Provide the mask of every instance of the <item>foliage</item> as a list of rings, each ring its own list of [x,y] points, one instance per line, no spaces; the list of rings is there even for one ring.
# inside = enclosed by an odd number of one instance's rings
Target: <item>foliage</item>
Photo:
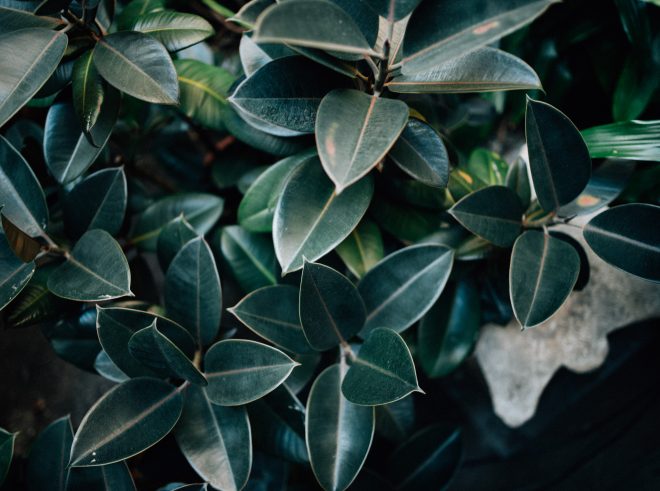
[[[580,131],[564,112],[541,99],[541,76],[519,57],[491,45],[505,46],[557,0],[278,0],[252,0],[235,13],[212,0],[193,2],[181,12],[163,0],[134,0],[116,5],[113,0],[26,1],[0,0],[0,207],[0,307],[8,327],[40,326],[62,358],[118,384],[92,406],[74,434],[68,417],[53,422],[34,443],[28,465],[29,488],[134,490],[130,458],[159,445],[170,432],[198,478],[219,490],[255,489],[286,477],[263,469],[284,464],[304,468],[326,490],[367,489],[371,473],[362,470],[376,436],[379,410],[404,421],[415,417],[410,396],[431,380],[451,374],[472,352],[482,323],[494,319],[504,324],[514,315],[524,329],[540,325],[559,310],[574,289],[584,289],[590,268],[581,244],[560,231],[566,225],[583,228],[585,243],[608,264],[650,281],[660,281],[660,205],[625,186],[635,171],[629,160],[660,161],[657,121],[637,121],[652,101],[658,77],[640,80],[639,69],[659,49],[641,1],[620,0],[622,27],[634,49],[613,92],[613,121]],[[402,421],[403,439],[385,478],[399,490],[443,487],[461,462],[460,429],[432,424],[412,436]],[[476,101],[488,101],[524,121],[528,157],[514,155],[511,162],[465,138],[463,122],[473,119]],[[218,25],[241,33],[238,58],[209,48]],[[0,482],[10,465],[15,434],[0,432]],[[509,272],[494,278],[482,273],[484,264],[503,264]],[[494,315],[492,304],[511,306],[511,315]],[[606,210],[623,192],[634,198]],[[526,101],[519,94],[505,98],[504,91],[529,91]],[[636,95],[630,106],[620,102],[631,90]],[[255,459],[272,459],[251,472]],[[478,92],[483,96],[465,100],[461,94]],[[205,489],[205,484],[175,489]]]

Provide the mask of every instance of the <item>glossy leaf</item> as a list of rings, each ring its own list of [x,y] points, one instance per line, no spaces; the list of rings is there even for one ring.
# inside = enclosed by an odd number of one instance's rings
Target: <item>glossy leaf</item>
[[[157,201],[143,211],[139,217],[132,233],[131,242],[148,251],[156,251],[158,237],[163,227],[171,221],[182,214],[198,234],[204,234],[211,229],[222,213],[224,202],[222,198],[210,194],[198,193],[183,193],[165,197]]]
[[[154,12],[157,12],[165,10],[165,6],[166,0],[133,0],[123,7],[117,20],[120,27],[124,29],[130,26],[133,20],[138,17],[144,15]]]
[[[222,294],[220,280],[213,255],[207,244],[202,237],[189,241],[173,259],[167,271],[165,282],[165,305],[168,316],[186,328],[201,346],[208,346],[215,338],[219,329],[222,307]]]
[[[279,285],[262,288],[252,292],[246,296],[235,306],[228,310],[247,327],[260,336],[285,350],[295,353],[309,353],[311,349],[304,335],[300,321],[298,310],[299,300],[299,292],[297,288],[287,285]]]
[[[381,16],[389,20],[398,20],[402,19],[411,13],[419,4],[422,0],[364,0],[371,8]]]
[[[87,177],[76,186],[64,199],[64,217],[66,230],[74,238],[80,237],[85,231],[93,229],[102,229],[115,236],[122,226],[127,205],[127,183],[124,171],[122,167],[101,170]]]
[[[0,485],[2,485],[9,470],[13,456],[15,439],[17,435],[16,433],[10,433],[0,427]]]
[[[586,142],[592,158],[607,158],[660,161],[660,120],[654,121],[630,121],[595,127],[582,131],[582,135]]]
[[[0,57],[3,61],[3,76],[0,82],[0,127],[4,125],[21,107],[27,103],[48,79],[57,67],[67,46],[67,36],[63,33],[41,28],[29,28],[0,35]]]
[[[492,48],[483,48],[447,61],[426,71],[396,77],[386,85],[391,91],[401,93],[446,93],[487,92],[517,90],[534,90],[542,88],[541,82],[533,69],[522,60],[506,52]]]
[[[326,50],[339,54],[371,56],[376,54],[370,46],[364,35],[349,13],[333,3],[325,0],[298,0],[278,4],[270,7],[258,18],[255,28],[254,40],[258,43],[279,43],[296,46]]]
[[[35,271],[35,263],[32,261],[26,263],[17,257],[7,241],[7,237],[1,229],[0,232],[0,311],[17,296],[18,296],[28,283]]]
[[[350,280],[331,268],[321,264],[305,262],[301,281],[300,294],[300,319],[305,336],[311,347],[318,351],[325,351],[347,342],[362,329],[366,318],[365,306],[356,288]]]
[[[281,351],[263,344],[246,340],[224,340],[213,345],[206,354],[204,366],[207,379],[209,384],[206,390],[210,400],[214,403],[226,406],[235,406],[245,404],[260,398],[272,391],[286,379],[297,364]]]
[[[17,258],[24,262],[29,262],[33,261],[41,250],[41,244],[36,240],[30,237],[13,224],[10,220],[5,217],[0,210],[1,219],[1,223],[7,243]]]
[[[457,283],[449,285],[436,303],[422,319],[419,326],[418,335],[417,354],[425,373],[432,378],[445,376],[454,371],[470,354],[476,344],[481,323],[481,312],[479,292],[475,284],[468,280],[462,280]]]
[[[365,461],[373,439],[375,420],[373,408],[353,404],[345,399],[341,391],[341,384],[347,368],[345,365],[332,365],[322,372],[317,378],[310,391],[306,416],[306,440],[309,451],[311,467],[319,483],[324,490],[342,491],[348,488],[360,471]]]
[[[357,278],[361,278],[384,257],[384,247],[382,237],[379,229],[377,225],[371,221],[367,220],[363,220],[351,233],[335,250],[349,269]]]
[[[376,328],[370,333],[346,375],[341,387],[343,395],[352,403],[360,405],[377,405],[388,404],[401,399],[415,391],[422,392],[418,385],[414,364],[409,350],[404,340],[393,330],[386,328]]]
[[[253,29],[259,15],[267,8],[275,3],[275,0],[249,0],[240,8],[236,14],[226,20],[239,24],[247,29]]]
[[[222,68],[206,64],[196,60],[186,59],[179,59],[174,62],[180,89],[179,109],[190,118],[206,127],[217,129],[223,129],[225,113],[228,106],[228,92],[235,78],[229,72]]]
[[[104,102],[96,123],[89,133],[85,133],[80,124],[79,118],[72,104],[68,102],[58,102],[52,106],[47,115],[44,131],[44,154],[49,171],[60,184],[65,184],[75,179],[84,173],[94,162],[101,153],[110,136],[116,121],[119,110],[119,92],[112,90],[107,90]]]
[[[451,208],[450,213],[462,225],[476,235],[500,247],[508,247],[513,244],[522,231],[522,216],[525,211],[517,195],[510,188],[502,186],[489,186],[473,193],[462,199]]]
[[[316,261],[332,250],[347,237],[359,222],[368,208],[373,192],[373,182],[371,178],[364,179],[337,195],[331,182],[325,175],[317,158],[306,161],[294,171],[283,190],[276,209],[273,224],[273,238],[277,257],[284,274],[300,269],[303,265],[303,256],[310,261]]]
[[[289,390],[296,394],[300,393],[312,380],[316,374],[318,366],[321,360],[321,353],[316,352],[296,354],[291,357],[300,365],[295,368],[284,384]]]
[[[5,311],[8,326],[15,328],[41,324],[41,323],[57,318],[60,312],[59,308],[60,300],[49,292],[47,285],[47,280],[50,274],[57,266],[53,265],[45,265],[38,268],[35,273],[20,293]]]
[[[247,482],[252,463],[251,431],[247,413],[244,407],[224,407],[211,403],[204,388],[191,386],[186,389],[184,408],[181,418],[174,431],[177,442],[182,452],[195,471],[215,488],[230,491],[241,490]]]
[[[436,187],[446,187],[449,179],[449,159],[447,151],[441,138],[431,126],[415,118],[410,118],[403,132],[389,153],[389,157],[405,172],[415,179],[429,186]]]
[[[660,51],[660,37],[651,49],[656,53],[653,57],[642,51],[635,51],[629,56],[624,65],[613,95],[612,114],[614,121],[623,122],[639,118],[651,103],[654,95],[660,83],[660,62],[656,59]]]
[[[388,256],[367,273],[358,285],[358,289],[365,303],[367,310],[367,321],[361,334],[365,336],[375,328],[386,326],[398,332],[405,330],[425,314],[439,297],[446,283],[452,268],[453,260],[453,253],[448,247],[432,245],[421,245],[404,248]]]
[[[134,296],[130,289],[131,276],[128,263],[120,246],[106,231],[96,229],[86,232],[76,244],[64,263],[55,270],[49,278],[48,285],[51,292],[60,297],[72,300],[83,301],[100,301],[127,296]]]
[[[163,372],[201,386],[206,386],[207,382],[205,378],[193,364],[186,354],[171,340],[158,329],[156,318],[151,325],[136,332],[130,339],[128,345],[129,353],[144,365],[158,372]]]
[[[27,28],[41,28],[52,29],[56,28],[64,23],[61,19],[57,19],[53,17],[39,16],[32,13],[7,6],[0,6],[0,34],[5,34]]]
[[[99,375],[113,382],[120,383],[127,381],[130,378],[120,369],[117,366],[107,354],[105,351],[101,350],[94,361],[94,368]]]
[[[108,392],[92,406],[83,419],[74,437],[69,465],[79,467],[107,464],[123,460],[139,453],[150,447],[167,435],[179,419],[183,405],[183,398],[179,390],[165,382],[150,378],[136,378],[117,386]]]
[[[298,56],[291,56],[274,60],[264,66],[239,85],[229,100],[247,122],[261,130],[279,136],[291,136],[314,132],[317,111],[323,97],[331,90],[338,86],[346,86],[345,78],[305,58]],[[289,2],[293,5],[300,2]]]
[[[513,31],[532,21],[558,0],[511,0],[504,2],[493,0],[449,0],[438,3],[431,1],[422,3],[414,12],[409,21],[403,47],[402,72],[407,75],[425,71],[441,65],[459,56],[494,42]]]
[[[66,491],[68,473],[67,464],[73,438],[73,430],[70,418],[67,416],[59,419],[48,425],[39,435],[32,445],[29,456],[27,467],[27,483],[29,491],[39,491],[45,489],[56,491]]]
[[[177,104],[179,97],[179,87],[175,70],[169,55],[162,44],[145,34],[134,32],[118,32],[106,36],[96,44],[93,55],[94,63],[100,74],[106,81],[119,90],[139,99],[149,102],[163,104]]]
[[[130,354],[128,347],[131,337],[137,332],[149,326],[157,319],[159,330],[175,343],[187,356],[192,356],[195,349],[194,341],[188,332],[181,326],[170,320],[148,312],[124,308],[104,308],[97,306],[97,314],[96,325],[98,338],[104,351],[117,367],[129,377],[150,376],[157,376],[156,372],[143,365]]]
[[[295,55],[297,53],[285,45],[273,44],[264,44],[260,45],[256,43],[248,33],[244,33],[241,39],[239,47],[239,53],[243,70],[248,78],[260,68],[273,60],[287,56]]]
[[[509,276],[511,300],[515,315],[523,328],[534,327],[551,317],[562,305],[574,287],[580,270],[580,259],[576,250],[566,242],[537,231],[528,231],[517,239],[513,249]]]
[[[526,122],[526,131],[532,179],[538,199],[544,210],[552,211],[572,201],[585,189],[591,175],[591,161],[587,147],[578,130],[564,114],[548,104],[528,99]]]
[[[381,161],[396,141],[408,121],[408,107],[404,102],[371,96],[357,90],[339,89],[328,94],[320,104],[316,122],[316,137],[319,154],[323,167],[336,186],[338,194],[359,180]]]
[[[77,115],[80,120],[82,131],[88,133],[95,124],[100,114],[105,94],[105,89],[103,81],[96,68],[93,62],[92,50],[84,54],[75,62],[72,75],[73,105]]]
[[[574,291],[582,291],[587,285],[589,283],[591,272],[590,262],[584,247],[581,243],[569,234],[555,230],[551,230],[549,233],[552,237],[558,238],[571,245],[575,249],[579,256],[580,262],[580,270],[574,287]]]
[[[101,491],[136,491],[135,485],[128,467],[125,462],[117,462],[112,464],[90,467],[72,468],[69,472],[67,484],[67,491],[86,491],[91,489]]]
[[[660,218],[660,207],[648,204],[627,204],[610,209],[598,215],[589,222],[584,229],[584,236],[591,249],[601,258],[610,264],[631,274],[656,282],[660,282],[660,229],[658,225]]]
[[[170,51],[177,51],[196,44],[213,35],[214,31],[212,26],[203,18],[196,15],[178,12],[170,10],[163,10],[142,15],[136,18],[131,26],[130,30],[144,33],[150,35],[160,42]]]
[[[169,265],[176,255],[183,247],[189,241],[198,237],[197,233],[184,217],[182,214],[171,221],[163,227],[158,236],[157,248],[158,258],[163,270],[167,271]]]
[[[527,166],[527,164],[524,159],[518,158],[515,163],[511,165],[506,176],[506,186],[513,190],[519,198],[524,209],[526,210],[529,206],[531,202],[531,186]]]
[[[315,150],[300,153],[284,159],[272,165],[257,178],[246,192],[239,206],[238,213],[238,220],[241,226],[247,230],[254,232],[271,232],[274,214],[278,199],[286,183],[293,172],[305,161],[314,158],[316,154]]]
[[[277,284],[279,269],[271,238],[265,235],[251,233],[238,226],[230,226],[222,229],[220,241],[222,253],[239,284],[245,292],[250,292],[262,287]]]
[[[0,136],[0,203],[2,207],[2,214],[6,217],[17,227],[29,236],[34,237],[42,234],[48,223],[48,209],[42,188],[32,170],[20,153],[4,137]]]
[[[415,426],[415,409],[414,398],[408,397],[392,403],[375,407],[376,421],[376,434],[392,442],[400,442],[408,438]]]

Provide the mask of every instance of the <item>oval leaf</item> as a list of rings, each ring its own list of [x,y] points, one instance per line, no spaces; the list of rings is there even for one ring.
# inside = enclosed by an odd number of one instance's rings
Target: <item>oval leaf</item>
[[[105,95],[105,88],[103,84],[103,80],[99,74],[93,62],[93,51],[90,50],[79,58],[74,64],[72,75],[73,105],[80,121],[83,132],[89,132],[96,122],[100,114],[103,100]]]
[[[276,388],[286,379],[297,364],[282,352],[266,345],[252,341],[242,340],[225,340],[217,343],[210,348],[205,357],[205,374],[209,383],[206,390],[210,400],[215,403],[225,406],[235,406],[249,403],[262,397]]]
[[[141,32],[150,35],[159,41],[170,51],[177,51],[198,43],[214,34],[213,27],[203,18],[196,15],[167,10],[163,10],[142,15],[136,18],[129,30]]]
[[[35,491],[46,489],[54,491],[67,491],[67,479],[69,472],[66,465],[68,460],[73,439],[73,430],[70,417],[66,416],[53,422],[41,432],[31,447],[27,469],[27,479],[28,489]]]
[[[187,242],[198,237],[197,233],[181,214],[163,227],[158,236],[157,249],[159,261],[164,271],[167,271],[170,263]]]
[[[407,16],[417,7],[421,0],[362,0],[371,8],[382,17],[390,21],[394,20],[395,21],[400,20]]]
[[[80,467],[108,464],[126,459],[147,449],[165,437],[178,421],[183,405],[183,398],[179,390],[164,381],[150,378],[136,378],[119,385],[108,392],[92,406],[83,419],[73,441],[69,466]]]
[[[279,269],[271,238],[265,235],[251,233],[238,226],[229,226],[222,229],[220,241],[222,254],[229,265],[235,278],[244,291],[250,292],[262,287],[277,284],[277,279],[279,275]]]
[[[74,468],[70,469],[67,483],[67,491],[86,491],[92,489],[96,491],[135,491],[136,489],[130,472],[126,462],[117,462],[109,465],[78,468]]]
[[[371,221],[367,220],[363,220],[342,243],[337,246],[336,251],[348,268],[357,278],[361,278],[384,257],[384,247],[382,237],[379,229],[377,225]]]

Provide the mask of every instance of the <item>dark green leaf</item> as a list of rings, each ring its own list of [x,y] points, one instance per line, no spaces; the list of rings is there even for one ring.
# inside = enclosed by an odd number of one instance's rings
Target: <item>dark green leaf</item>
[[[229,21],[234,22],[248,29],[253,29],[259,15],[268,7],[275,4],[275,0],[248,0],[233,17],[226,19]]]
[[[365,306],[356,288],[350,280],[331,268],[321,264],[305,262],[301,281],[300,294],[300,319],[305,336],[311,347],[318,351],[324,351],[335,347],[341,344],[346,345],[347,341],[361,330],[366,318]]]
[[[219,330],[222,307],[222,294],[220,280],[213,255],[207,244],[202,237],[189,241],[173,259],[167,271],[165,282],[165,306],[169,316],[187,329],[201,346],[207,346],[214,340]]]
[[[238,283],[245,292],[250,292],[262,287],[277,284],[277,280],[280,273],[271,238],[266,235],[251,233],[239,226],[229,226],[222,229],[220,241],[222,253]]]
[[[67,484],[67,491],[135,491],[136,489],[129,468],[125,462],[117,462],[112,464],[81,468],[70,468]]]
[[[359,224],[344,241],[337,246],[336,251],[349,269],[357,278],[361,278],[384,257],[384,247],[382,237],[378,226],[370,220],[362,220]]]
[[[14,444],[17,433],[10,433],[0,427],[0,485],[2,485],[9,470],[14,452]]]
[[[284,384],[288,389],[297,394],[301,392],[313,378],[317,371],[318,366],[321,359],[321,354],[317,352],[313,352],[311,353],[297,354],[292,357],[300,365],[295,368]]]
[[[409,350],[405,342],[395,331],[385,328],[376,328],[371,331],[346,375],[342,384],[342,394],[352,403],[362,405],[377,405],[388,404],[401,399],[415,391],[422,392],[418,385],[414,364]]]
[[[66,491],[68,474],[67,465],[73,438],[73,430],[70,417],[68,416],[54,421],[43,430],[32,445],[27,466],[27,482],[29,491],[40,491],[46,489],[53,491]]]
[[[381,16],[389,20],[398,20],[402,19],[408,15],[417,7],[421,0],[364,0],[371,8]]]
[[[258,44],[254,41],[249,33],[244,33],[241,39],[239,47],[239,53],[243,70],[248,78],[260,68],[273,60],[297,54],[297,53],[285,45],[273,44]]]
[[[53,29],[65,23],[61,19],[57,19],[52,17],[38,16],[26,11],[8,7],[0,6],[0,34],[4,34],[26,28],[42,28]]]
[[[591,161],[587,147],[578,130],[564,114],[548,104],[528,99],[526,122],[526,132],[529,154],[531,173],[538,200],[545,211],[552,211],[572,201],[585,189],[591,175]]]
[[[50,274],[56,267],[55,265],[45,265],[38,268],[28,283],[11,304],[6,311],[8,325],[16,328],[39,324],[48,320],[53,320],[57,318],[61,315],[61,302],[58,298],[51,294],[47,287],[47,280]],[[0,261],[0,263],[7,263],[4,261]]]
[[[462,280],[457,283],[450,284],[433,307],[422,319],[419,326],[417,352],[421,365],[428,376],[433,378],[447,375],[456,369],[472,351],[476,343],[481,323],[481,313],[479,291],[470,280]]]
[[[126,4],[122,9],[118,19],[118,26],[123,29],[127,29],[137,17],[151,13],[165,10],[165,6],[166,0],[133,0]]]
[[[411,17],[407,27],[403,50],[403,73],[408,75],[429,70],[459,56],[492,43],[532,21],[558,0],[510,0],[506,2],[495,0],[446,0],[442,2],[426,1],[416,9]]]
[[[396,77],[386,85],[392,92],[407,93],[447,93],[486,92],[516,90],[533,90],[542,88],[541,82],[533,69],[522,60],[506,52],[492,48],[482,48],[450,60],[434,67],[430,70]]]
[[[245,407],[223,407],[211,403],[204,388],[191,386],[186,389],[184,409],[181,418],[174,431],[177,442],[187,460],[199,475],[217,489],[228,490],[241,490],[247,482],[252,463],[251,429]]]
[[[55,14],[67,8],[72,2],[72,0],[42,0],[38,6],[35,10],[35,14],[39,15],[50,14]]]
[[[656,282],[660,281],[660,219],[660,207],[648,204],[627,204],[610,209],[598,215],[589,222],[584,229],[584,237],[589,245],[597,255],[610,264],[631,274]]]
[[[619,11],[622,24],[628,38],[637,48],[641,50],[646,49],[651,42],[651,33],[649,23],[649,14],[646,10],[646,6],[642,1],[636,0],[614,0]]]
[[[198,237],[197,233],[188,222],[182,214],[174,219],[162,228],[158,236],[157,249],[159,261],[162,267],[163,271],[167,271],[170,263],[187,242]]]
[[[210,194],[198,193],[186,193],[168,196],[157,201],[142,212],[138,219],[132,234],[131,243],[137,245],[144,250],[151,251],[156,250],[158,238],[162,228],[172,220],[182,214],[198,234],[204,234],[211,229],[222,213],[224,202],[222,198]]]
[[[49,278],[48,285],[51,292],[60,297],[80,301],[100,301],[127,296],[134,296],[130,289],[130,270],[125,256],[119,244],[106,232],[102,230],[90,230],[83,235],[72,250],[67,256],[67,261],[56,269]]]
[[[640,160],[647,160],[660,162],[660,120],[654,121],[631,121],[595,127],[583,131],[582,135],[586,142],[592,158],[610,158]]]
[[[506,176],[506,186],[513,190],[519,198],[522,205],[525,210],[528,208],[531,202],[531,187],[526,163],[524,159],[518,158],[514,164],[510,166],[509,170]]]
[[[103,377],[113,382],[120,383],[127,381],[130,378],[120,369],[117,366],[103,349],[98,354],[94,362],[94,369]]]
[[[6,234],[0,229],[0,311],[15,298],[25,287],[34,273],[36,264],[32,261],[25,263],[15,255],[7,240]]]
[[[95,124],[101,112],[102,105],[105,94],[105,88],[102,80],[93,62],[92,49],[81,56],[75,63],[72,74],[73,106],[81,122],[82,131],[86,133],[90,131]]]
[[[408,397],[390,404],[375,406],[376,422],[376,433],[388,440],[395,442],[400,442],[406,439],[411,434],[415,424],[415,409],[414,398]]]
[[[525,210],[515,192],[505,186],[489,186],[473,193],[462,199],[451,208],[450,213],[462,225],[476,235],[500,247],[510,247],[522,231],[522,216]]]
[[[130,30],[144,33],[153,37],[159,41],[170,51],[177,51],[196,44],[213,35],[214,33],[213,27],[203,18],[196,15],[178,12],[170,10],[161,10],[163,11],[153,12],[137,17],[132,24]]]
[[[624,122],[635,119],[641,116],[652,101],[654,94],[660,83],[660,44],[660,36],[654,43],[653,50],[657,53],[654,58],[641,51],[634,52],[627,58],[614,92],[612,106],[612,114],[615,122]]]
[[[134,32],[118,32],[106,36],[95,45],[93,57],[95,65],[102,77],[119,90],[139,99],[149,102],[163,104],[177,104],[179,97],[179,86],[175,69],[171,59],[165,48],[157,41],[145,34]]]
[[[303,332],[298,312],[299,300],[299,292],[297,288],[286,285],[279,285],[262,288],[252,292],[241,300],[236,306],[228,310],[250,329],[263,338],[288,351],[295,353],[307,353],[311,351]]]
[[[74,438],[69,465],[76,467],[102,465],[120,461],[142,452],[156,443],[169,433],[179,419],[183,405],[183,398],[179,390],[167,383],[160,380],[149,378],[136,378],[117,386],[108,392],[92,406],[83,419]]]
[[[325,171],[335,184],[339,193],[363,177],[382,160],[398,138],[408,121],[409,107],[403,102],[369,95],[359,91],[350,89],[339,89],[331,92],[324,98],[319,107],[316,123],[316,137],[319,154]]]
[[[0,136],[0,201],[3,216],[7,217],[16,227],[31,237],[41,236],[48,223],[48,209],[43,191],[40,184],[29,165],[22,156],[4,137]]]
[[[85,231],[93,229],[102,229],[115,236],[122,226],[127,205],[127,183],[124,171],[122,167],[101,170],[87,177],[76,186],[64,199],[64,219],[67,233],[76,238],[80,237]]]
[[[346,85],[346,78],[307,59],[299,56],[290,56],[274,60],[259,69],[236,89],[230,100],[247,122],[259,129],[277,136],[291,136],[314,132],[317,111],[322,99],[328,92],[336,87]]]
[[[509,276],[511,301],[516,317],[523,328],[533,327],[547,320],[560,308],[571,292],[576,282],[580,269],[580,259],[576,250],[566,242],[537,231],[528,231],[518,238],[513,249]]]
[[[261,398],[276,388],[286,379],[297,364],[281,351],[263,344],[246,340],[225,340],[217,343],[210,348],[205,357],[205,374],[209,383],[207,391],[210,400],[215,403],[226,406],[233,406],[245,404]]]
[[[310,391],[306,419],[306,438],[312,469],[323,490],[340,491],[347,489],[360,471],[368,454],[373,438],[375,421],[374,408],[356,405],[346,400],[341,391],[341,386],[347,367],[342,363],[327,368],[317,378]]]
[[[273,237],[277,257],[284,274],[300,269],[303,265],[303,256],[311,261],[316,261],[332,250],[345,239],[360,221],[367,209],[372,197],[374,184],[371,178],[363,179],[337,196],[334,186],[324,172],[317,157],[306,161],[292,173],[282,192],[276,208],[273,224]]]
[[[48,79],[57,67],[67,46],[67,36],[63,33],[40,28],[29,28],[18,31],[0,35],[0,57],[3,61],[3,76],[0,82],[0,127],[4,125],[22,106],[26,104]]]
[[[579,241],[566,233],[555,230],[550,230],[550,235],[556,238],[558,238],[570,244],[575,249],[579,256],[580,260],[580,271],[574,287],[574,291],[582,291],[588,284],[590,277],[590,267],[589,258],[586,253],[585,249]]]
[[[425,314],[439,297],[446,283],[452,268],[453,260],[453,252],[448,247],[433,245],[421,245],[404,248],[388,256],[366,274],[357,286],[367,308],[367,322],[361,334],[365,335],[378,327],[387,326],[398,332],[405,330]]]
[[[436,187],[446,187],[449,179],[449,158],[445,146],[437,132],[429,125],[415,118],[410,118],[403,132],[389,153],[389,157],[405,172],[415,179],[429,186]]]

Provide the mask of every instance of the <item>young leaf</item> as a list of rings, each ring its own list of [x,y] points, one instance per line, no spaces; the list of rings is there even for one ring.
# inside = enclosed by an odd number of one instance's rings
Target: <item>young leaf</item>
[[[115,236],[122,226],[127,205],[127,183],[123,167],[102,170],[90,175],[78,184],[64,199],[64,223],[68,234],[75,238],[80,237],[85,231],[93,229],[102,229]]]
[[[158,258],[163,271],[167,271],[169,265],[176,255],[183,247],[189,241],[198,237],[197,233],[184,217],[183,214],[175,218],[162,228],[158,236],[157,247]]]
[[[73,430],[70,417],[66,416],[51,423],[41,432],[31,447],[27,467],[27,484],[29,490],[34,491],[45,489],[56,491],[67,491],[67,479],[69,472],[66,465],[69,456],[73,438]]]
[[[544,210],[552,211],[572,201],[585,189],[591,175],[591,161],[588,149],[578,130],[564,114],[548,104],[530,99],[527,101],[526,132],[532,178],[538,199]]]
[[[335,250],[349,269],[357,278],[361,278],[384,257],[384,247],[382,237],[379,229],[377,225],[371,221],[364,219],[360,223],[342,243],[338,245]]]
[[[163,44],[168,51],[177,51],[198,43],[214,34],[213,27],[203,18],[199,16],[170,10],[163,10],[146,14],[135,18],[129,30],[141,32],[150,35]]]
[[[332,89],[346,85],[347,79],[305,58],[298,56],[290,56],[272,61],[258,70],[250,77],[238,86],[230,100],[247,122],[259,129],[277,136],[292,136],[314,132],[317,111],[323,97]],[[287,2],[288,5],[295,5],[300,2]]]
[[[381,98],[350,89],[338,89],[329,93],[320,104],[316,121],[316,137],[319,154],[323,167],[336,186],[338,194],[359,180],[381,161],[396,141],[407,123],[409,111],[405,103],[391,99]]]
[[[341,391],[342,380],[346,371],[345,364],[337,364],[329,367],[318,376],[310,391],[305,424],[306,430],[306,440],[310,456],[311,467],[319,483],[324,490],[342,491],[348,488],[362,468],[372,442],[375,423],[374,408],[356,405],[346,400]]]
[[[73,467],[93,466],[107,464],[126,459],[143,451],[155,444],[168,434],[180,417],[183,405],[183,397],[178,389],[163,381],[150,378],[136,378],[119,385],[108,392],[92,406],[83,419],[73,440],[69,465]]]
[[[225,407],[212,404],[204,388],[190,385],[186,390],[184,407],[181,418],[174,431],[175,438],[184,456],[199,475],[217,489],[228,490],[241,490],[247,482],[251,470],[252,458],[251,431],[246,409],[242,407]]]
[[[331,182],[325,174],[317,157],[306,161],[294,171],[283,190],[276,209],[273,224],[273,238],[276,254],[284,274],[300,269],[303,265],[303,256],[312,261],[316,261],[332,250],[348,236],[362,218],[368,207],[372,197],[374,184],[371,178],[364,179],[337,195]]]
[[[247,327],[260,336],[285,350],[295,353],[310,353],[311,349],[304,335],[300,321],[298,310],[299,306],[299,289],[288,285],[279,285],[262,288],[252,292],[241,300],[236,306],[228,310]]]
[[[449,158],[445,146],[437,132],[429,125],[415,118],[410,118],[403,132],[390,151],[388,155],[402,170],[415,179],[429,186],[443,188],[447,186],[449,177]]]
[[[90,230],[81,237],[67,257],[67,261],[58,267],[49,278],[48,287],[52,293],[63,298],[80,301],[102,301],[127,296],[133,296],[130,287],[131,276],[127,260],[119,244],[106,232],[102,230]]]
[[[350,280],[331,268],[317,263],[305,262],[301,281],[300,294],[300,319],[306,339],[313,348],[318,351],[325,351],[345,343],[362,329],[366,318],[365,306],[356,288]]]
[[[452,250],[444,246],[432,245],[419,245],[402,249],[388,256],[367,273],[358,285],[358,289],[365,303],[367,310],[367,320],[361,335],[365,336],[375,328],[385,325],[398,332],[405,330],[425,314],[437,300],[444,288],[452,268],[454,254]]]
[[[0,218],[1,224],[7,243],[15,255],[22,261],[27,263],[33,261],[41,250],[42,246],[38,241],[30,237],[17,227],[0,212]]]
[[[258,19],[255,29],[254,41],[258,43],[278,43],[331,51],[340,55],[344,54],[366,56],[372,56],[376,55],[362,32],[349,13],[328,0],[298,0],[294,2],[285,2],[269,7]]]
[[[192,240],[185,245],[172,261],[167,271],[165,282],[165,306],[169,316],[187,329],[201,346],[207,346],[214,340],[219,330],[222,307],[222,294],[220,280],[213,255],[207,243],[201,237]]]
[[[14,452],[14,445],[17,433],[10,433],[0,427],[0,485],[2,485],[9,470]]]
[[[386,84],[389,90],[399,93],[447,93],[486,92],[516,90],[536,90],[542,88],[541,81],[533,69],[522,60],[506,52],[493,48],[481,48],[438,65],[427,71],[394,77],[390,82]]]
[[[262,397],[276,388],[286,379],[297,364],[286,355],[279,350],[254,341],[232,339],[218,342],[209,349],[205,357],[205,374],[209,383],[206,390],[210,400],[214,403],[226,406],[235,406],[249,403]]]
[[[0,57],[3,61],[3,76],[0,82],[0,128],[20,109],[24,106],[45,83],[58,66],[67,46],[67,37],[65,33],[39,28],[29,28],[0,35]]]
[[[598,215],[589,222],[584,229],[584,237],[588,244],[597,255],[608,263],[631,274],[656,282],[660,282],[660,221],[660,207],[648,204],[627,204],[610,209]]]
[[[375,328],[370,333],[345,377],[341,387],[343,395],[354,404],[371,406],[376,405],[388,404],[401,399],[415,391],[422,392],[418,385],[414,364],[409,350],[405,342],[395,331],[385,328]]]
[[[25,287],[34,273],[36,264],[32,261],[25,263],[17,257],[7,241],[7,237],[1,229],[0,232],[0,311],[15,298]]]
[[[517,195],[510,188],[502,186],[489,186],[466,196],[453,206],[449,212],[457,221],[472,233],[500,247],[510,247],[522,231],[522,216],[525,211]]]
[[[362,0],[376,12],[382,17],[383,17],[389,21],[397,21],[402,19],[409,15],[419,4],[422,0]]]
[[[509,277],[511,301],[515,315],[523,328],[533,327],[547,320],[560,308],[571,292],[576,282],[580,269],[580,259],[576,250],[566,242],[537,231],[528,231],[518,238],[513,248]]]
[[[228,92],[234,81],[233,75],[223,68],[210,65],[191,59],[180,59],[174,61],[180,90],[180,96],[179,109],[190,118],[206,127],[214,129],[223,129],[225,113],[228,106]]]
[[[449,285],[435,304],[421,320],[419,325],[417,351],[419,360],[426,374],[431,378],[442,377],[454,371],[472,351],[478,338],[479,328],[481,324],[481,313],[479,291],[474,283],[468,280],[462,280],[457,283]]]
[[[229,226],[222,229],[220,243],[223,256],[229,265],[235,278],[244,291],[250,292],[262,287],[277,284],[279,269],[273,247],[272,240],[266,235],[255,234],[247,231],[239,226]]]
[[[94,63],[100,74],[106,81],[119,90],[144,101],[160,104],[177,104],[179,97],[179,87],[175,70],[171,58],[162,44],[145,34],[134,32],[118,32],[106,36],[96,44],[93,55]]]
[[[409,21],[404,40],[402,73],[408,75],[429,70],[476,49],[487,45],[529,23],[544,12],[550,5],[559,0],[510,0],[506,2],[495,0],[448,0],[441,2],[428,1],[422,4],[414,12]]]
[[[224,205],[224,199],[214,195],[201,193],[183,193],[164,197],[154,203],[140,214],[131,236],[131,242],[146,251],[155,251],[157,247],[158,236],[165,225],[182,214],[198,234],[204,234],[212,228],[222,213]]]
[[[73,106],[80,120],[83,133],[88,133],[95,124],[100,114],[105,93],[105,89],[103,81],[96,68],[93,62],[93,51],[91,50],[81,56],[75,63],[72,74]]]
[[[0,204],[2,208],[2,214],[24,233],[31,237],[35,237],[42,234],[48,223],[48,209],[43,191],[31,168],[19,152],[5,138],[0,135]]]

